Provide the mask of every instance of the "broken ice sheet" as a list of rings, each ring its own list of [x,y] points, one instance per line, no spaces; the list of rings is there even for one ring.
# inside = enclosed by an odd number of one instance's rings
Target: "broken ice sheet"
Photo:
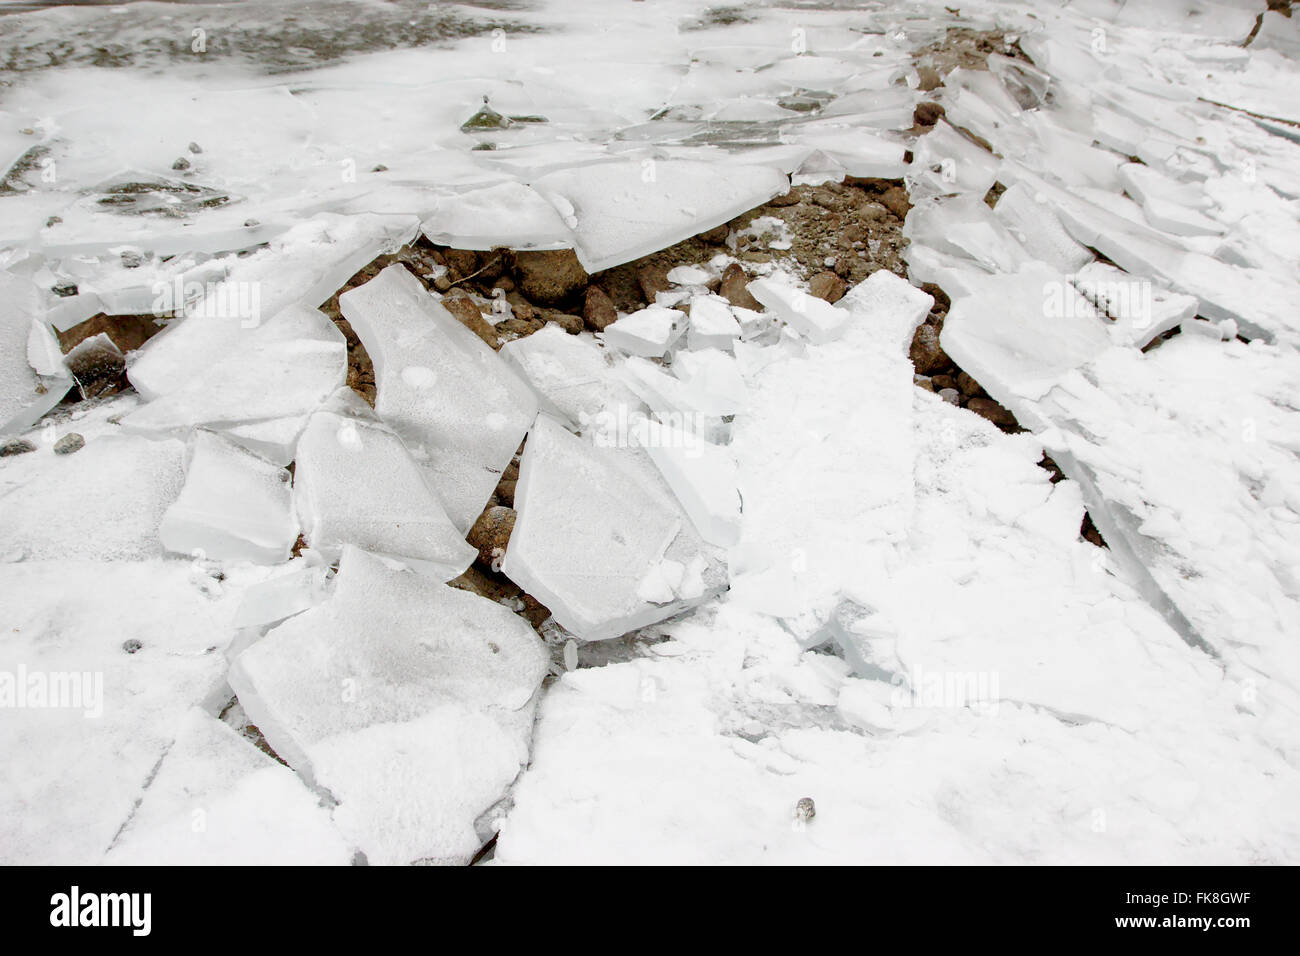
[[[152,434],[176,433],[198,426],[225,428],[289,419],[300,420],[295,430],[301,430],[301,420],[344,383],[347,366],[346,340],[336,326],[316,309],[296,303],[255,326],[236,330],[219,353],[187,379],[123,418],[125,428]],[[130,367],[129,375],[134,382],[138,376],[138,362]],[[195,316],[185,322],[216,321]]]
[[[526,622],[502,605],[394,568],[379,558],[349,546],[345,548],[328,602],[283,622],[237,658],[228,678],[249,716],[287,763],[338,801],[333,823],[373,864],[466,863],[483,842],[473,823],[501,797],[528,758],[535,697],[549,663],[543,645]]]
[[[58,403],[74,383],[66,370],[52,361],[53,337],[39,316],[35,288],[26,277],[0,272],[0,437],[18,433],[31,426]],[[31,359],[47,373],[39,375]]]
[[[243,560],[272,564],[287,560],[298,533],[298,524],[293,516],[289,472],[211,432],[200,430],[193,437],[185,483],[178,498],[164,513],[159,531],[163,545],[171,552],[221,561]]]
[[[836,303],[836,307],[848,311],[853,318],[846,329],[846,337],[855,343],[862,343],[865,338],[876,340],[885,354],[904,355],[908,353],[916,330],[925,320],[934,303],[934,298],[887,269],[879,269],[853,287]]]
[[[527,383],[498,355],[443,307],[404,266],[394,263],[370,281],[340,296],[340,308],[361,340],[374,365],[377,394],[375,408],[381,418],[397,432],[420,461],[453,524],[464,534],[478,517],[536,415],[539,401]]]
[[[533,187],[554,204],[576,236],[578,258],[590,274],[627,262],[721,224],[788,190],[788,179],[777,169],[761,166],[741,166],[724,171],[714,164],[687,160],[648,159],[598,163],[550,173],[533,182]]]
[[[719,295],[694,295],[690,302],[688,344],[691,349],[716,348],[728,351],[733,347],[735,340],[741,337],[741,327],[728,301]]]
[[[415,217],[371,215],[342,216],[323,213],[291,229],[251,256],[222,260],[226,275],[219,281],[192,288],[186,283],[163,289],[156,312],[163,315],[179,310],[185,315],[149,341],[129,365],[128,379],[144,397],[152,399],[182,387],[237,345],[252,330],[293,303],[316,309],[338,291],[345,282],[378,256],[394,251],[417,234],[418,221]]]
[[[1014,275],[991,276],[982,283],[979,292],[953,301],[941,334],[942,348],[969,374],[1016,415],[1024,425],[1037,420],[1031,404],[1070,371],[1083,365],[1112,346],[1103,321],[1089,302],[1061,275],[1039,263],[1031,263]]]
[[[449,519],[436,492],[430,487],[426,472],[411,457],[400,438],[374,415],[362,398],[344,387],[319,411],[313,414],[298,444],[293,491],[294,506],[308,544],[332,560],[349,544],[408,562],[440,580],[448,580],[461,574],[477,554]]]
[[[507,182],[468,192],[439,196],[433,209],[422,224],[422,232],[432,242],[458,249],[485,250],[501,247],[516,249],[560,249],[573,247],[573,236],[553,205],[529,187],[517,182]]]
[[[354,854],[331,823],[329,812],[294,772],[264,754],[229,726],[196,707],[182,717],[174,739],[145,788],[141,802],[103,860],[109,865],[350,865]]]
[[[556,621],[584,642],[616,637],[678,613],[722,588],[725,578],[719,558],[700,538],[642,453],[630,448],[597,447],[571,434],[542,414],[531,432],[522,457],[514,501],[518,515],[501,570],[551,611]],[[702,588],[669,587],[660,604],[641,597],[644,583],[661,574],[660,562],[670,561],[687,568],[702,557]]]
[[[637,398],[621,383],[614,366],[610,350],[601,346],[588,334],[570,335],[553,322],[536,332],[505,344],[499,354],[516,368],[531,385],[551,412],[574,426],[590,427],[605,410],[634,409],[640,404]]]

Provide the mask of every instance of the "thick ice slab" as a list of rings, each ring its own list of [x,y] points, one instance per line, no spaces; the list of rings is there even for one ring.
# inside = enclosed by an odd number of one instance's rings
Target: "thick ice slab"
[[[1071,237],[1046,201],[1039,202],[1033,191],[1023,183],[1016,183],[1007,188],[998,200],[993,212],[1030,255],[1042,261],[1055,270],[1067,274],[1075,273],[1095,258],[1090,251]]]
[[[263,753],[227,725],[196,707],[182,717],[176,736],[146,787],[142,801],[103,859],[109,865],[350,865],[353,853],[331,823],[329,812],[294,773]]]
[[[879,269],[847,292],[835,305],[851,313],[852,323],[847,334],[856,343],[865,337],[879,341],[883,349],[891,354],[906,354],[910,347],[915,331],[924,321],[934,303],[934,298],[888,270]]]
[[[427,473],[411,457],[401,439],[377,418],[361,398],[347,388],[339,390],[326,407],[312,415],[298,445],[293,492],[295,510],[308,544],[333,560],[348,544],[407,561],[443,581],[460,575],[477,554],[449,519],[436,492],[432,489]]]
[[[1103,320],[1065,277],[1039,264],[1031,264],[1015,275],[991,277],[983,283],[980,292],[953,301],[940,337],[944,350],[1025,424],[1035,420],[1032,404],[1071,371],[1087,363],[1112,346]]]
[[[763,166],[740,166],[724,172],[712,164],[694,160],[650,160],[607,162],[558,171],[539,178],[531,185],[556,207],[576,237],[578,258],[590,274],[632,260],[719,225],[789,189],[789,181],[779,169]]]
[[[422,232],[431,242],[459,249],[487,250],[500,247],[515,249],[551,249],[572,248],[574,241],[573,236],[554,206],[535,191],[522,183],[507,182],[481,189],[439,197],[433,211],[422,223]]]
[[[654,358],[662,357],[684,333],[687,326],[686,315],[678,310],[656,305],[651,305],[644,309],[622,316],[606,327],[602,334],[605,342],[631,355]]]
[[[832,341],[840,335],[849,317],[845,311],[781,279],[769,277],[753,280],[747,287],[751,294],[771,312],[814,344],[822,344]]]
[[[645,423],[643,446],[686,512],[699,535],[708,543],[721,547],[730,547],[738,541],[741,521],[741,503],[737,487],[737,469],[734,455],[728,447],[714,444],[683,428],[650,420]]]
[[[534,334],[506,343],[499,354],[526,379],[547,406],[547,410],[576,427],[591,425],[604,411],[616,411],[620,406],[631,411],[640,402],[622,383],[617,374],[611,352],[586,333],[571,335],[551,322]]]
[[[418,861],[465,863],[482,843],[473,823],[499,799],[527,759],[535,698],[548,663],[540,640],[524,620],[495,602],[390,567],[379,558],[350,547],[344,552],[330,601],[280,624],[236,659],[228,678],[249,716],[289,764],[335,798],[334,824],[374,864],[403,864]]]
[[[729,302],[719,295],[695,295],[690,301],[688,344],[691,349],[715,348],[729,351],[733,348],[735,340],[741,338],[741,327]]]
[[[257,434],[274,430],[276,420],[296,419],[299,432],[302,420],[345,382],[347,367],[346,343],[341,331],[318,310],[304,305],[291,305],[260,325],[241,331],[229,341],[220,357],[186,381],[123,418],[124,427],[151,434],[181,433],[196,426],[225,429],[253,426],[254,430],[243,433],[252,441]],[[271,444],[280,444],[270,434],[264,435]]]
[[[716,554],[701,541],[671,494],[662,486],[649,463],[631,448],[598,448],[574,436],[548,417],[539,415],[522,457],[514,501],[518,515],[501,570],[551,610],[555,620],[583,641],[615,637],[666,618],[718,591],[722,584],[722,568]],[[664,575],[671,579],[666,591],[659,586]]]
[[[158,535],[167,551],[221,561],[247,561],[272,564],[287,560],[298,534],[298,524],[293,514],[289,473],[283,468],[257,456],[212,433],[201,430],[194,435],[184,485],[178,498],[164,513]]]
[[[376,412],[399,434],[422,465],[454,525],[464,533],[477,518],[536,415],[539,404],[529,385],[477,336],[458,321],[401,264],[393,264],[369,282],[340,296],[340,307],[365,346],[375,368],[377,391]]]
[[[223,357],[253,329],[291,304],[300,303],[314,310],[327,300],[353,275],[380,255],[395,250],[415,236],[419,223],[414,217],[369,215],[343,216],[323,213],[289,231],[249,257],[229,259],[222,281],[196,289],[164,289],[155,310],[161,315],[181,310],[185,317],[150,340],[130,366],[128,377],[140,393],[150,400],[186,385],[216,360]]]

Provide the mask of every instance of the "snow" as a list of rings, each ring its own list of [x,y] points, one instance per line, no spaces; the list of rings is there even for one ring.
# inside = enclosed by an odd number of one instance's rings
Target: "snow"
[[[870,4],[705,9],[685,1],[602,5],[599,18],[567,0],[501,6],[318,3],[303,46],[287,46],[284,9],[252,0],[202,8],[213,45],[196,56],[149,4],[56,8],[6,15],[0,53],[0,408],[0,467],[0,751],[0,861],[23,864],[466,864],[499,832],[495,863],[1293,864],[1300,860],[1300,478],[1299,465],[1300,140],[1296,134],[1297,18],[1215,0]],[[446,285],[427,243],[484,251],[569,249],[620,304],[640,257],[671,248],[668,291],[594,335],[550,324],[493,352],[425,288]],[[900,178],[908,189],[903,276],[876,266],[879,239],[860,247],[875,270],[833,305],[809,294],[806,248],[847,225],[815,202],[732,226],[721,254],[692,263],[693,238],[799,186]],[[927,320],[958,367],[1020,423],[995,428],[957,388],[914,376],[909,346]],[[1000,31],[1017,42],[921,91],[920,52],[955,28]],[[496,601],[448,586],[478,555],[464,537],[486,506],[512,504],[516,521],[501,564],[456,582],[505,589]],[[100,312],[164,327],[136,351],[102,332],[65,357],[59,338]],[[131,389],[99,398],[67,370],[85,352],[124,356]],[[375,408],[361,398],[331,300],[335,299],[375,369]],[[761,311],[736,308],[712,290],[728,264],[743,262]],[[29,694],[71,674],[91,696],[50,701]],[[944,107],[935,126],[913,125],[921,101]],[[379,275],[342,290],[383,255]],[[1107,545],[1082,537],[1085,512]],[[464,126],[482,108],[503,122]]]

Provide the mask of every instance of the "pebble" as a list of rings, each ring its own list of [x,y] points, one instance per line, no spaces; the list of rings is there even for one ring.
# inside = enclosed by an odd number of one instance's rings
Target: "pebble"
[[[54,444],[53,448],[54,454],[67,455],[74,453],[84,447],[85,443],[84,437],[78,433],[70,432],[62,437]]]

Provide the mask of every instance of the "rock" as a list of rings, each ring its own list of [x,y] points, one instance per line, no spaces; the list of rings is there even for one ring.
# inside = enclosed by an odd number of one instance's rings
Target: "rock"
[[[181,171],[190,169],[191,165],[189,161],[184,157],[180,157],[174,161],[171,168],[174,170]]]
[[[791,191],[769,200],[768,205],[776,207],[782,207],[794,205],[800,202],[800,196],[793,191]]]
[[[499,603],[505,603],[519,599],[521,592],[517,585],[500,575],[487,573],[472,565],[461,576],[446,582],[449,586],[474,593]]]
[[[945,109],[941,104],[931,101],[924,101],[917,104],[914,111],[914,125],[921,127],[933,127],[946,113]]]
[[[962,371],[956,375],[956,384],[963,394],[969,397],[975,397],[982,396],[984,392],[980,385],[969,375],[966,372]]]
[[[893,186],[886,190],[879,198],[879,202],[885,206],[893,215],[900,219],[905,219],[911,207],[909,196],[906,190],[899,186]]]
[[[545,310],[544,319],[549,322],[553,322],[557,324],[570,334],[576,335],[584,330],[584,320],[582,316],[570,314],[556,310]]]
[[[513,508],[498,505],[488,507],[480,516],[467,534],[467,542],[478,550],[480,560],[494,570],[499,569],[515,524],[516,514]]]
[[[950,390],[959,390],[959,386],[955,377],[945,374],[936,374],[931,378],[935,391]]]
[[[763,307],[748,290],[749,277],[742,266],[737,263],[730,263],[723,274],[719,294],[734,306],[755,311],[762,311]]]
[[[496,490],[496,496],[500,504],[513,508],[517,479],[503,479],[499,483]]]
[[[945,401],[953,405],[960,405],[960,393],[955,389],[948,388],[938,391],[939,396]]]
[[[19,438],[15,438],[7,441],[0,445],[0,458],[8,457],[21,454],[32,452],[36,450],[36,445],[28,440]]]
[[[518,291],[505,292],[505,301],[510,305],[513,316],[524,321],[531,321],[539,317],[537,309]]]
[[[645,301],[649,305],[655,305],[657,293],[671,290],[672,284],[667,277],[670,270],[668,266],[660,264],[648,264],[637,270],[637,279]]]
[[[590,285],[587,289],[584,305],[583,316],[586,325],[594,331],[603,331],[608,325],[617,320],[618,314],[613,302],[603,289],[595,285]]]
[[[78,294],[78,287],[76,283],[67,280],[63,280],[56,283],[51,287],[51,291],[57,296],[62,297],[70,297]]]
[[[970,411],[974,412],[997,426],[1017,426],[1018,423],[1013,413],[995,401],[987,398],[974,397],[969,399],[966,406]]]
[[[104,332],[81,342],[65,356],[64,363],[76,380],[83,399],[90,399],[106,394],[120,384],[126,369],[124,356],[109,336]]]
[[[943,79],[939,72],[930,66],[920,66],[917,70],[919,81],[918,89],[924,92],[929,92],[943,85]]]
[[[515,254],[515,278],[517,286],[530,300],[555,307],[586,286],[589,278],[572,249],[548,251],[523,251]]]
[[[931,324],[924,324],[919,327],[914,335],[909,354],[917,374],[929,375],[951,365],[951,360],[941,347],[939,332]]]
[[[442,304],[455,318],[472,331],[481,339],[495,350],[501,348],[495,329],[482,315],[476,304],[466,295],[444,297]]]
[[[456,280],[462,279],[474,273],[478,267],[478,257],[476,253],[468,250],[447,249],[443,251],[444,261],[451,273],[451,279]]]
[[[802,822],[807,822],[814,818],[816,813],[815,808],[815,803],[811,797],[803,797],[797,802],[794,814],[796,819]]]
[[[809,281],[809,287],[812,295],[833,304],[843,297],[848,288],[847,284],[840,276],[833,272],[822,272],[813,276]]]
[[[84,437],[78,433],[70,432],[58,440],[54,445],[53,450],[55,454],[64,455],[72,454],[84,447],[85,443]]]
[[[913,380],[915,386],[931,392],[936,392],[932,379],[921,375],[914,375]]]
[[[704,242],[716,245],[721,245],[725,243],[730,231],[728,226],[724,224],[700,234],[699,238]]]
[[[188,146],[189,152],[193,154],[201,154],[203,151],[201,147],[195,142],[190,142]]]
[[[497,334],[506,341],[510,341],[530,335],[544,327],[545,323],[536,319],[524,320],[517,317],[500,321],[495,327]]]

